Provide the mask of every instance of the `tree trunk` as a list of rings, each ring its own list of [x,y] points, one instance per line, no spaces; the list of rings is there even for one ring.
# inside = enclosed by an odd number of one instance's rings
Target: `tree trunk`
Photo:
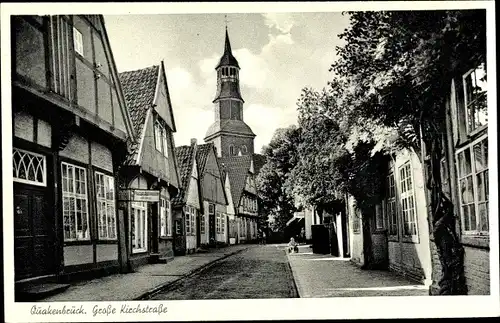
[[[465,282],[464,269],[464,249],[460,242],[456,229],[456,220],[454,213],[453,205],[449,198],[444,194],[441,181],[441,170],[440,166],[441,154],[441,146],[442,142],[439,135],[435,134],[430,136],[427,146],[430,147],[430,170],[427,182],[427,186],[431,193],[432,224],[434,240],[442,268],[442,275],[438,283],[440,295],[463,295],[467,294],[467,287]]]
[[[364,261],[362,269],[373,269],[374,267],[373,246],[372,246],[371,223],[370,219],[372,214],[364,210],[361,217],[362,223],[363,247],[363,255]]]

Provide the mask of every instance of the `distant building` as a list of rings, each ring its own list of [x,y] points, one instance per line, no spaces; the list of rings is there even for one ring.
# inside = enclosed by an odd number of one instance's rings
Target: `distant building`
[[[201,245],[208,245],[212,246],[218,244],[224,244],[228,243],[227,228],[227,211],[228,201],[225,190],[225,181],[217,155],[215,146],[211,143],[198,145],[196,156],[197,162],[199,169],[199,179],[201,192],[203,213],[201,213],[199,218],[200,224],[199,240]]]
[[[201,193],[199,170],[198,162],[196,157],[198,148],[196,141],[192,141],[190,146],[182,146],[174,148],[180,175],[180,191],[172,200],[175,223],[175,255],[183,255],[194,251],[201,245],[201,234],[205,234],[207,230],[205,221],[200,221],[203,209],[200,195]]]

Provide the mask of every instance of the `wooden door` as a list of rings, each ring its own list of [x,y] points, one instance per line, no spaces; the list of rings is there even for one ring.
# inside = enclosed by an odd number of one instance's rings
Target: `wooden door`
[[[54,210],[50,208],[48,191],[46,187],[40,187],[27,184],[14,183],[14,225],[15,231],[14,235],[15,243],[15,279],[18,280],[26,278],[55,274],[56,262],[55,229],[55,214]]]

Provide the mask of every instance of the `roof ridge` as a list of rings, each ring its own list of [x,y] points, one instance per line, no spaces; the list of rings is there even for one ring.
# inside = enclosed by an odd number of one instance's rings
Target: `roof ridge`
[[[133,70],[123,71],[118,73],[120,76],[120,74],[136,72],[141,71],[148,69],[155,68],[157,68],[161,65],[157,64],[159,65],[152,65],[147,67],[135,69]]]

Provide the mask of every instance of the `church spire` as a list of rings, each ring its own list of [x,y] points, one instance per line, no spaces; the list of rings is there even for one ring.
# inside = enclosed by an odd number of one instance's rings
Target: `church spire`
[[[221,58],[218,65],[216,66],[216,70],[217,69],[222,66],[231,66],[239,68],[239,66],[238,62],[232,53],[231,46],[228,33],[227,26],[226,24],[225,40],[225,44],[223,56]]]

